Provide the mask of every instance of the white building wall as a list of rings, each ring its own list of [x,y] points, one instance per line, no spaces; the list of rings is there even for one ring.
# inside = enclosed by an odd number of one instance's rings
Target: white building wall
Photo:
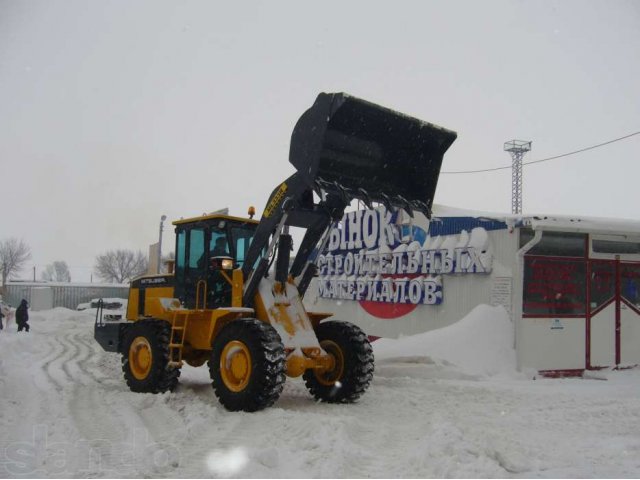
[[[590,326],[591,339],[590,342],[590,357],[591,365],[599,367],[604,366],[609,366],[615,364],[616,353],[615,350],[615,325],[616,305],[613,303],[606,307],[596,315],[591,317]]]
[[[586,343],[585,330],[585,318],[524,318],[518,331],[517,338],[517,358],[519,368],[531,368],[539,371],[550,370],[577,370],[585,368]]]
[[[630,290],[626,295],[622,287],[629,288],[629,282],[635,282],[635,288],[640,291],[640,253],[636,250],[640,240],[640,222],[538,216],[523,218],[505,218],[502,229],[494,230],[488,226],[489,248],[493,257],[491,273],[440,273],[442,303],[430,305],[420,304],[407,313],[392,312],[394,308],[406,310],[407,305],[386,303],[384,308],[369,313],[359,301],[318,297],[318,283],[332,276],[327,273],[312,283],[305,297],[305,304],[310,311],[332,312],[335,318],[356,323],[370,336],[392,338],[420,333],[450,325],[461,319],[479,304],[504,305],[514,322],[514,342],[518,368],[542,371],[580,371],[586,368],[638,365],[640,361],[640,295]],[[525,250],[544,238],[553,237],[558,238],[563,233],[583,233],[589,248],[585,258],[556,256],[552,252],[542,256],[552,264],[570,258],[585,265],[585,281],[588,286],[586,303],[596,277],[589,273],[594,258],[600,262],[608,261],[612,272],[615,267],[618,289],[613,303],[600,310],[592,298],[583,315],[543,314],[536,318],[523,315],[523,283]],[[447,238],[439,238],[432,230],[444,231],[445,222],[466,222],[467,212],[450,211],[431,220],[439,223],[439,228],[431,228],[430,236],[420,248],[426,250],[457,246],[455,235],[440,233]],[[618,242],[620,249],[606,253],[593,252],[593,240]],[[525,248],[519,250],[521,226],[531,227],[536,233]],[[475,217],[479,223],[496,216]],[[421,227],[428,231],[429,225],[423,217]],[[334,295],[323,283],[324,295]],[[345,249],[342,245],[335,253],[342,255]],[[397,242],[391,245],[391,250],[397,248]],[[339,234],[350,234],[346,229]],[[506,228],[509,224],[519,228]],[[462,243],[463,234],[457,239]]]
[[[318,279],[313,280],[305,296],[305,305],[310,311],[331,312],[336,319],[353,322],[362,328],[368,335],[376,337],[396,338],[405,335],[411,335],[451,325],[465,316],[479,304],[503,304],[507,310],[512,311],[512,295],[514,268],[518,246],[518,238],[517,231],[504,229],[488,231],[489,244],[493,259],[491,273],[474,273],[442,274],[442,303],[438,305],[418,305],[411,312],[396,318],[380,318],[367,312],[358,301],[321,298],[318,294]],[[405,308],[404,304],[396,306],[400,309]]]

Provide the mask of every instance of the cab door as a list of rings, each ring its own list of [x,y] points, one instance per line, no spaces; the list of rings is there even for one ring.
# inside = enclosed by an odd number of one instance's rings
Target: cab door
[[[176,244],[176,263],[175,274],[176,278],[175,295],[186,308],[192,309],[197,307],[202,308],[203,302],[206,295],[206,242],[206,229],[202,226],[188,226],[177,231]],[[198,285],[200,289],[199,301],[196,301],[196,295],[198,292]]]

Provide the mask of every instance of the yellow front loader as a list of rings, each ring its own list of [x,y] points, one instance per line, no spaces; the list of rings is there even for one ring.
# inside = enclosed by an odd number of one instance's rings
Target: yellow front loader
[[[371,207],[375,201],[391,209],[402,208],[410,214],[418,210],[430,218],[431,206],[444,153],[456,138],[456,133],[341,93],[321,94],[297,122],[291,138],[290,161],[298,171],[275,188],[267,203],[260,221],[221,214],[213,214],[174,222],[176,235],[175,269],[170,274],[141,276],[131,283],[126,322],[95,321],[95,339],[108,351],[121,352],[124,377],[132,391],[158,393],[175,389],[182,365],[200,366],[208,362],[213,388],[222,405],[231,410],[257,411],[273,404],[281,394],[286,376],[295,377],[302,375],[311,394],[321,402],[353,403],[364,393],[373,378],[374,362],[371,346],[363,330],[346,321],[326,320],[332,314],[306,311],[301,299],[316,271],[315,261],[351,200],[358,199]],[[292,240],[288,229],[292,226],[307,230],[291,264]]]

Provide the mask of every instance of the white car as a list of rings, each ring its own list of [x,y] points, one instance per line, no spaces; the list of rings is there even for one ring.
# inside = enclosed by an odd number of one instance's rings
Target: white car
[[[77,306],[77,310],[95,314],[99,306],[99,301],[102,300],[103,304],[103,319],[109,321],[117,321],[122,319],[126,310],[128,301],[126,299],[116,298],[104,298],[102,299],[92,299],[90,302],[82,303]]]

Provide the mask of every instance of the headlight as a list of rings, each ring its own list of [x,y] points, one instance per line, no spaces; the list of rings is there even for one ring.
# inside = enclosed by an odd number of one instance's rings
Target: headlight
[[[233,268],[233,260],[229,258],[224,258],[226,259],[222,259],[221,264],[221,269],[226,270],[232,270]]]

